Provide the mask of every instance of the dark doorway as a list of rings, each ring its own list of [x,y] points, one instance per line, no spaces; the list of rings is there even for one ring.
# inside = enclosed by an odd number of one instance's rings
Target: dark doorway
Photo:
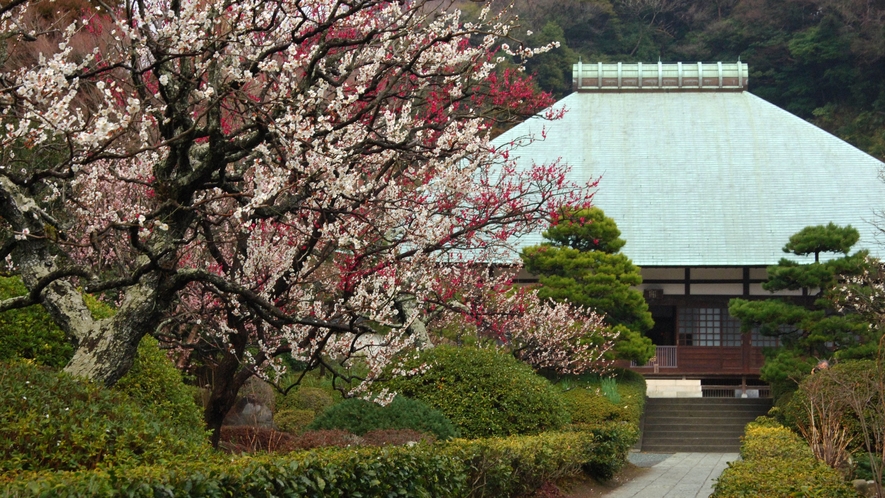
[[[676,345],[676,308],[673,306],[650,306],[649,309],[655,322],[654,326],[650,331],[646,332],[646,336],[649,337],[654,344],[660,346],[671,346]]]

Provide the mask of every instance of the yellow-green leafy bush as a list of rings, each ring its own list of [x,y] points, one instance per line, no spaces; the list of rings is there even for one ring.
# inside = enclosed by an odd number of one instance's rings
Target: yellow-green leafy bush
[[[745,433],[742,438],[741,455],[742,459],[773,458],[791,459],[808,458],[813,456],[808,444],[796,433],[785,427],[764,422],[753,422],[746,426]]]
[[[837,471],[812,457],[810,450],[801,438],[787,428],[776,426],[768,420],[763,420],[758,423],[750,423],[742,440],[741,454],[743,459],[729,464],[718,480],[715,486],[714,498],[761,497],[808,497],[847,498],[857,496],[854,490]]]
[[[545,482],[579,473],[583,465],[590,459],[594,449],[595,439],[592,434],[584,432],[548,432],[539,435],[513,436],[506,438],[489,438],[470,440],[458,439],[446,444],[443,451],[464,462],[467,468],[468,482],[475,484],[470,496],[487,497],[526,496]]]
[[[604,392],[602,385],[602,379],[595,375],[564,379],[561,383],[562,397],[569,412],[573,424],[597,424],[612,421],[621,421],[638,425],[644,407],[646,387],[645,379],[631,371],[619,369],[612,372],[606,379],[610,379],[616,382],[618,403],[612,401],[612,397]]]
[[[163,463],[185,454],[190,458],[207,450],[204,439],[187,438],[166,419],[145,410],[122,393],[97,386],[88,382],[23,361],[0,363],[0,472],[15,472],[35,470],[75,470],[124,465]]]
[[[63,367],[73,355],[73,346],[66,338],[64,332],[56,325],[42,306],[36,305],[25,308],[12,310],[0,313],[0,360],[11,360],[17,358],[31,359],[39,364],[59,368]],[[0,300],[27,294],[27,290],[19,277],[0,277]]]
[[[573,424],[595,424],[610,421],[623,421],[629,419],[629,413],[626,405],[616,405],[595,388],[578,387],[562,394]]]
[[[274,425],[281,431],[296,434],[301,433],[314,420],[316,416],[313,410],[299,409],[283,409],[276,412],[273,417]]]
[[[6,484],[0,491],[0,495],[10,497],[50,496],[59,498],[76,497],[135,497],[152,498],[157,496],[240,497],[267,498],[284,496],[295,497],[305,496],[331,498],[396,496],[426,498],[467,496],[465,466],[455,457],[439,452],[435,447],[421,444],[413,447],[323,449],[280,455],[254,456],[234,459],[217,456],[202,462],[181,459],[168,465],[134,467],[121,471],[102,470],[87,472],[54,473],[46,472],[31,474]]]
[[[111,471],[104,469],[88,472],[42,472],[19,474],[17,479],[0,484],[0,496],[107,497],[202,496],[249,496],[256,497],[289,496],[355,497],[362,496],[455,497],[484,497],[527,496],[542,483],[576,473],[582,468],[623,465],[616,460],[625,461],[626,450],[618,457],[615,448],[630,448],[624,441],[635,435],[635,430],[623,423],[601,425],[593,431],[549,432],[538,435],[469,440],[459,439],[407,447],[363,448],[331,448],[286,454],[237,458],[215,454],[198,461],[186,457],[155,466],[143,466]]]
[[[196,445],[203,444],[208,440],[202,415],[202,408],[195,403],[195,388],[184,383],[181,373],[159,347],[158,340],[146,335],[140,343],[131,369],[120,380],[113,389],[126,395],[154,418],[162,423],[167,429],[176,433],[179,438]]]
[[[321,388],[313,387],[300,387],[294,391],[287,394],[276,393],[276,410],[311,410],[315,415],[319,415],[334,404],[335,400],[332,394]]]
[[[442,346],[423,351],[398,365],[402,371],[416,371],[420,373],[395,378],[378,386],[408,397],[419,399],[443,413],[459,430],[464,438],[497,437],[515,434],[529,434],[558,429],[570,421],[562,399],[549,381],[535,374],[531,368],[508,355],[491,348],[453,347]]]

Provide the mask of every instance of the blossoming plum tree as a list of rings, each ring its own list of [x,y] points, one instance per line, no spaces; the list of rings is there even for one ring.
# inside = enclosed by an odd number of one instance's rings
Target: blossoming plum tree
[[[368,381],[399,350],[426,342],[423,321],[469,314],[483,333],[507,322],[514,341],[542,322],[547,330],[593,329],[595,322],[563,306],[540,306],[531,292],[499,301],[491,314],[478,302],[465,302],[463,288],[504,289],[510,276],[476,266],[511,258],[507,240],[536,227],[561,205],[589,205],[588,189],[567,182],[564,167],[556,164],[517,170],[505,151],[489,147],[489,130],[551,104],[548,96],[536,92],[519,71],[496,71],[500,49],[519,58],[533,55],[531,48],[514,52],[501,42],[514,26],[485,12],[478,23],[461,22],[458,13],[438,12],[425,3],[365,0],[128,0],[120,5],[99,7],[65,26],[29,15],[29,1],[15,0],[0,7],[0,31],[6,48],[0,87],[0,210],[3,259],[25,281],[29,294],[0,303],[0,311],[42,303],[77,345],[67,371],[111,385],[128,370],[140,338],[151,333],[209,362],[215,379],[205,416],[210,428],[217,428],[248,377],[281,372],[280,355],[289,355],[311,367],[361,354],[369,363]],[[92,318],[80,291],[116,298],[117,312],[111,319]]]

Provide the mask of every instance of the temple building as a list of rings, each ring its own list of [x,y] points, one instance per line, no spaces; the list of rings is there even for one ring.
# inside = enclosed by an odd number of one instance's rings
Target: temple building
[[[533,117],[496,138],[495,144],[524,143],[510,154],[523,164],[549,163],[558,159],[571,166],[571,178],[579,183],[600,179],[593,202],[617,223],[627,244],[621,251],[643,270],[643,290],[656,324],[648,334],[657,347],[657,356],[649,365],[635,368],[662,386],[675,379],[685,386],[679,396],[747,395],[766,396],[766,387],[758,379],[763,347],[776,346],[776,340],[756,334],[742,334],[739,321],[729,316],[727,305],[732,297],[767,298],[773,295],[761,288],[768,267],[787,255],[781,250],[791,235],[810,225],[852,225],[862,236],[854,250],[867,249],[875,256],[883,256],[878,212],[885,207],[885,183],[879,178],[883,163],[834,136],[748,92],[750,82],[747,63],[731,63],[576,64],[573,70],[574,92],[554,105],[568,109],[563,119],[551,121]],[[543,243],[540,232],[520,240],[519,246]]]

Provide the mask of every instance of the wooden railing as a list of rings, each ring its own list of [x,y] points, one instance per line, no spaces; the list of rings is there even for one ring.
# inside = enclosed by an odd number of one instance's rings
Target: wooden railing
[[[656,346],[655,356],[644,366],[648,367],[663,368],[677,368],[678,366],[677,346]],[[631,367],[637,367],[636,362],[631,362]]]
[[[749,385],[743,386],[739,384],[719,385],[702,383],[701,389],[703,397],[710,398],[743,398],[745,393],[747,398],[771,398],[770,386],[765,385]]]

